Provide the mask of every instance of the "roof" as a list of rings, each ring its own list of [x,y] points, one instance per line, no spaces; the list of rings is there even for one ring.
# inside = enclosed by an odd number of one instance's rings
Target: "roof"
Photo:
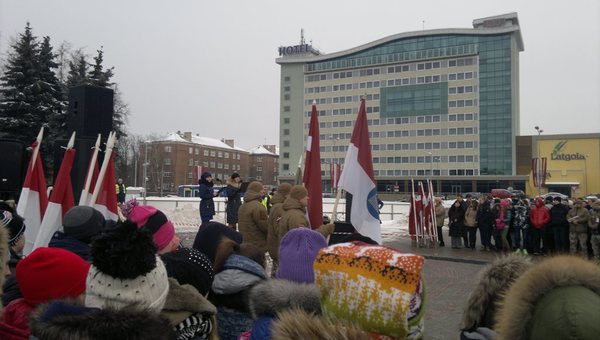
[[[435,35],[446,35],[450,34],[467,35],[489,35],[515,32],[519,51],[524,51],[523,41],[518,20],[517,13],[513,12],[496,16],[478,19],[473,20],[473,28],[453,28],[424,30],[400,33],[393,35],[342,51],[328,54],[315,55],[308,55],[281,57],[276,59],[276,63],[281,64],[285,64],[315,62],[323,61],[335,58],[347,56],[396,40],[410,38]]]
[[[248,151],[238,146],[232,147],[222,141],[221,140],[209,137],[203,137],[195,135],[192,135],[192,139],[191,142],[187,140],[182,137],[177,133],[169,133],[165,138],[157,140],[157,142],[165,141],[174,142],[195,144],[217,148],[226,149],[244,152],[248,152]]]
[[[265,148],[264,146],[260,145],[249,150],[247,151],[251,154],[256,155],[263,154],[272,155],[276,155]]]

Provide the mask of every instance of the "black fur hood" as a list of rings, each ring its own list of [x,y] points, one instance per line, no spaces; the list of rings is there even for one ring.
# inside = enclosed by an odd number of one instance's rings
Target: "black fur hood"
[[[118,310],[106,309],[87,308],[72,301],[55,301],[48,304],[42,305],[30,315],[30,328],[34,337],[41,340],[78,340],[123,339],[133,340],[152,339],[175,339],[175,335],[171,326],[167,320],[152,312],[134,307],[126,307]]]

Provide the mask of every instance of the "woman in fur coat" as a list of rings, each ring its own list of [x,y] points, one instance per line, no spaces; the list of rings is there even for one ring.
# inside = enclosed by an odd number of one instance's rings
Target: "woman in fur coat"
[[[225,189],[226,194],[227,198],[226,213],[226,218],[228,226],[232,228],[233,230],[237,230],[238,216],[238,211],[242,203],[240,194],[241,184],[241,176],[237,173],[233,173],[229,179],[227,179],[227,185]]]
[[[465,214],[465,210],[462,208],[461,203],[457,200],[452,205],[448,212],[449,220],[449,233],[451,240],[452,248],[457,249],[461,248],[461,239],[463,235],[464,224]]]

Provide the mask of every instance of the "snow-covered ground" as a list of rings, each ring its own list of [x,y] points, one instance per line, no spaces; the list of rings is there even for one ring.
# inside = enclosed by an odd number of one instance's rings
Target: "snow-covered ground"
[[[178,233],[193,233],[197,232],[200,221],[198,209],[198,198],[166,197],[149,197],[146,204],[154,206],[164,212],[168,217],[173,222]],[[410,204],[403,202],[385,202],[381,212],[382,224],[381,224],[383,240],[408,236],[408,219]],[[220,212],[215,215],[214,220],[225,223],[225,215],[223,211],[225,207],[223,198],[215,198],[216,210]],[[334,199],[328,198],[324,198],[323,206],[324,214],[331,216],[333,209]],[[338,211],[344,211],[343,199],[338,207]],[[447,209],[452,203],[452,201],[444,201],[444,205]],[[338,218],[342,219],[344,214],[338,213]]]

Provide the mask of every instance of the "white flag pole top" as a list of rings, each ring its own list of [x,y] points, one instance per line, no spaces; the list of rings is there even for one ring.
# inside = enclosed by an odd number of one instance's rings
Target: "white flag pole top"
[[[39,152],[39,148],[40,148],[43,137],[44,127],[41,127],[37,137],[36,138],[37,144],[36,148],[33,150],[32,159],[35,160],[31,162],[31,168],[33,171],[33,167],[34,169],[36,163],[35,161]]]
[[[98,136],[94,147],[92,148],[94,149],[90,163],[90,164],[86,178],[86,183],[85,181],[84,189],[82,192],[80,200],[80,205],[86,205],[90,206],[87,198],[89,194],[89,188],[90,188],[94,170],[97,159],[98,153],[100,148],[101,138],[101,134],[98,134]]]
[[[108,137],[104,159],[94,190],[92,197],[89,203],[90,206],[94,206],[102,186],[102,183],[105,175],[115,142],[115,136],[113,132],[111,132]]]
[[[76,132],[73,132],[71,137],[67,145],[67,149],[72,149],[74,145],[75,135],[76,137]]]

